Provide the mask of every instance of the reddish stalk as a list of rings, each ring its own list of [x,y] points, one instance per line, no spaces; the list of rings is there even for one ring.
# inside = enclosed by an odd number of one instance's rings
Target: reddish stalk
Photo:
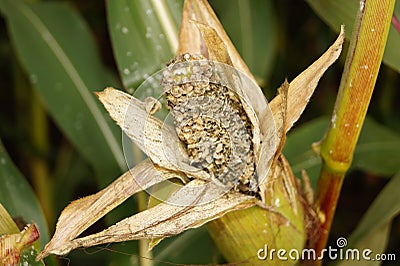
[[[323,160],[323,164],[317,188],[317,194],[316,207],[323,226],[318,238],[313,246],[318,254],[325,248],[343,182],[345,175],[351,164],[357,142],[367,111],[381,63],[392,18],[395,0],[361,0],[360,6],[354,29],[338,94],[329,130],[321,142],[316,146]]]

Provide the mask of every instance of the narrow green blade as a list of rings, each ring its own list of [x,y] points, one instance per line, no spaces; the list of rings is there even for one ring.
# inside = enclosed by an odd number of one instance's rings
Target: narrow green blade
[[[182,1],[174,0],[149,1],[145,0],[132,1],[126,0],[107,0],[107,9],[109,29],[111,36],[113,48],[121,78],[124,86],[126,90],[132,93],[147,77],[164,67],[174,57],[178,43],[178,33],[182,9]]]
[[[120,138],[121,134],[119,129],[111,120],[92,92],[101,90],[106,86],[114,83],[103,66],[90,33],[83,20],[66,3],[45,2],[32,5],[28,5],[19,0],[0,0],[0,8],[6,19],[10,36],[19,59],[29,76],[34,88],[38,91],[45,106],[62,131],[86,159],[103,178],[101,183],[105,184],[116,177],[126,166],[122,151]]]
[[[307,2],[314,11],[318,15],[335,31],[339,31],[341,24],[345,24],[347,32],[352,32],[355,17],[359,8],[359,0],[307,0]],[[400,33],[391,25],[383,59],[384,63],[396,70],[398,72],[400,72],[400,54],[398,51],[398,47],[400,47]],[[394,13],[398,19],[400,16],[400,4],[398,0],[396,2]]]

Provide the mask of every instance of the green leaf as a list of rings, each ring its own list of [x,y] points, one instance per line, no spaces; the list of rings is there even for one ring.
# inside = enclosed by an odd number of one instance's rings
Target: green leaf
[[[394,132],[367,117],[364,123],[362,131],[355,151],[352,165],[352,169],[359,169],[380,175],[391,176],[399,170],[400,160],[398,153],[400,149],[400,136]],[[318,155],[311,149],[311,144],[320,140],[323,136],[329,124],[329,120],[325,117],[321,117],[294,129],[288,136],[283,152],[289,161],[296,176],[301,176],[301,170],[305,169],[310,177],[314,185],[319,175],[321,161]]]
[[[338,32],[341,24],[345,24],[347,33],[346,36],[349,38],[351,34],[359,5],[360,0],[307,0],[307,2],[314,11],[326,22],[334,31]],[[400,53],[398,53],[398,47],[400,47],[400,33],[391,25],[383,59],[384,63],[396,70],[398,72],[400,72]],[[394,13],[397,17],[400,17],[400,5],[399,1],[396,1]]]
[[[176,0],[163,0],[158,2],[145,0],[132,1],[126,0],[107,0],[107,9],[109,29],[111,36],[114,53],[116,58],[117,64],[125,89],[131,93],[149,76],[162,68],[174,57],[178,43],[178,31],[181,19],[182,5],[182,1]]]
[[[3,146],[1,140],[0,142],[0,203],[5,207],[12,217],[18,217],[22,218],[24,222],[28,223],[35,222],[40,232],[40,242],[42,247],[49,241],[49,234],[44,215],[33,191],[26,180],[14,165]]]
[[[101,90],[111,82],[109,74],[102,65],[92,38],[87,26],[74,10],[64,3],[48,2],[39,3],[35,5],[28,5],[19,0],[0,0],[0,8],[6,18],[10,36],[20,61],[28,74],[31,82],[38,92],[45,106],[60,128],[84,157],[102,177],[102,185],[107,183],[126,167],[122,151],[120,138],[121,134],[119,129],[111,120],[92,93],[93,90]]]
[[[349,248],[358,248],[362,250],[367,248],[373,251],[371,258],[376,254],[380,254],[384,252],[390,235],[390,227],[392,219],[396,217],[400,212],[400,194],[398,190],[400,186],[400,171],[388,183],[370,206],[358,225],[349,238],[348,245]],[[371,261],[368,265],[381,265]],[[358,265],[367,265],[366,263]]]
[[[360,254],[360,258],[362,258],[362,252],[367,249],[371,250],[373,253],[369,257],[373,258],[377,254],[383,254],[386,248],[388,240],[390,236],[390,231],[391,223],[390,221],[383,224],[374,230],[369,233],[362,241],[358,242],[355,246],[349,247],[349,248],[358,250]],[[382,264],[382,261],[376,260],[369,260],[361,259],[359,260],[345,260],[341,261],[338,265],[343,266],[351,266],[355,265],[366,266],[377,266]]]
[[[19,233],[20,231],[16,224],[13,220],[11,216],[0,202],[0,236],[4,234],[10,234]]]
[[[35,249],[29,248],[31,249],[25,249],[21,252],[20,256],[20,260],[19,265],[22,266],[28,265],[31,266],[41,266],[45,265],[43,261],[36,261],[36,256],[37,256],[39,252]],[[49,263],[46,263],[46,265],[49,265]]]
[[[215,257],[217,251],[210,248],[203,248],[210,246],[213,240],[210,237],[205,227],[201,227],[201,228],[189,230],[177,236],[170,238],[164,240],[154,248],[154,261],[159,263],[155,265],[165,265],[166,263],[187,264],[205,264],[214,263],[216,262],[211,260]]]
[[[274,9],[271,1],[257,0],[254,1],[228,0],[211,1],[211,3],[229,36],[253,74],[254,74],[259,81],[263,82],[263,79],[270,73],[273,68],[273,62],[275,51],[277,47],[277,24]]]
[[[356,148],[352,167],[364,170],[375,174],[382,175],[391,176],[400,170],[400,158],[399,154],[400,148],[400,135],[396,132],[390,130],[382,125],[367,117],[362,130],[359,141]]]
[[[306,170],[311,180],[312,184],[315,184],[319,174],[321,163],[321,159],[311,148],[312,143],[321,140],[322,137],[328,126],[329,121],[327,117],[320,117],[293,129],[288,135],[283,151],[284,154],[290,163],[293,172],[295,176],[300,177],[302,169]]]

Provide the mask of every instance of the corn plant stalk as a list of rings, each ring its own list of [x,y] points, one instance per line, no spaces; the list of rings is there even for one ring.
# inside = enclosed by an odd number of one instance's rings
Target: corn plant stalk
[[[316,248],[317,254],[325,247],[344,177],[351,164],[354,151],[364,120],[375,84],[385,47],[394,7],[395,0],[361,0],[360,6],[354,29],[336,102],[330,126],[322,141],[314,146],[320,153],[323,163],[317,188],[317,196],[316,205],[322,224],[319,237],[312,245]]]

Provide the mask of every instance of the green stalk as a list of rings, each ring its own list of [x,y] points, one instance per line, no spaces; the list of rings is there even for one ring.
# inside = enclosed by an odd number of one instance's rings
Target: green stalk
[[[337,98],[330,126],[324,138],[316,147],[320,153],[323,163],[317,188],[317,194],[316,207],[321,218],[322,226],[319,236],[315,241],[313,245],[318,254],[325,247],[333,218],[344,177],[351,164],[356,145],[366,114],[373,91],[383,55],[393,12],[395,0],[361,0],[360,6],[353,33]]]

